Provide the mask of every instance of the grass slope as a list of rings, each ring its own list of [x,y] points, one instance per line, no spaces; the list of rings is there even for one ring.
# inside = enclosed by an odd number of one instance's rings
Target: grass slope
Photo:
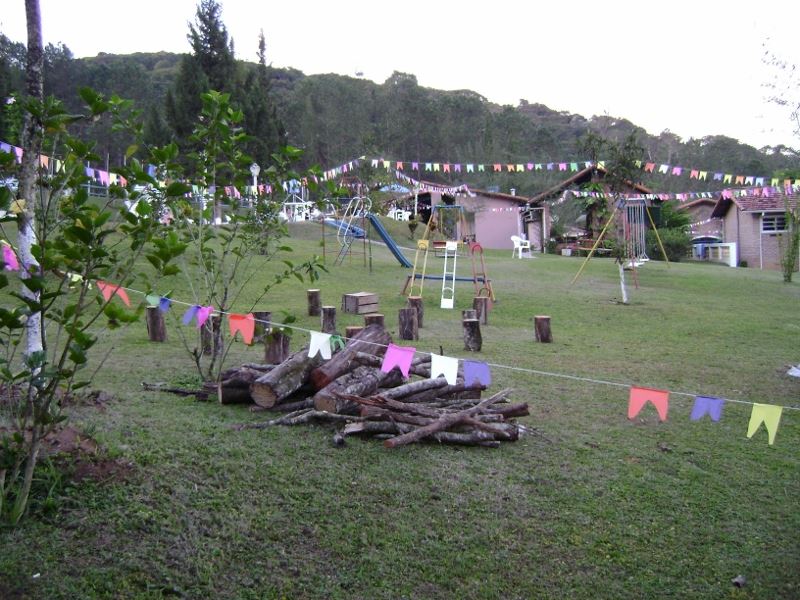
[[[425,284],[425,326],[415,347],[517,368],[493,368],[493,388],[514,387],[513,400],[530,402],[531,416],[521,421],[542,432],[496,450],[418,445],[389,451],[375,441],[350,440],[344,450],[331,446],[332,427],[311,427],[234,431],[232,425],[266,419],[241,408],[140,391],[141,380],[192,384],[195,376],[176,335],[182,310],[173,308],[167,344],[148,344],[143,323],[102,335],[97,359],[114,349],[94,385],[117,396],[102,412],[90,406],[72,409],[72,419],[117,456],[135,465],[126,482],[63,484],[57,490],[58,512],[36,513],[17,529],[0,531],[0,596],[28,598],[471,598],[790,598],[800,596],[798,530],[800,411],[785,410],[774,446],[768,446],[764,429],[746,439],[750,405],[726,402],[721,423],[688,421],[693,398],[673,393],[668,421],[660,424],[651,405],[631,422],[626,417],[628,384],[799,407],[800,381],[784,375],[789,364],[800,362],[800,284],[781,284],[779,273],[688,264],[651,263],[640,269],[629,307],[611,302],[620,295],[616,269],[609,259],[592,260],[576,285],[570,285],[581,259],[549,256],[513,261],[508,250],[487,252],[487,267],[499,301],[483,329],[484,351],[469,357],[463,350],[459,310],[471,307],[472,284],[457,286],[455,311],[439,310],[437,281]],[[389,329],[396,330],[397,309],[405,304],[398,294],[406,274],[383,246],[372,245],[372,273],[356,255],[321,280],[323,304],[340,305],[341,294],[361,290],[378,292]],[[319,329],[318,320],[305,316],[305,284],[291,281],[267,297],[263,310],[292,309],[301,327]],[[293,226],[294,258],[320,253],[318,226]],[[555,343],[544,345],[533,342],[532,316],[550,314]],[[228,363],[259,359],[259,349],[238,347]],[[192,301],[187,283],[176,281],[174,298]],[[391,231],[401,245],[413,245],[400,224]],[[356,315],[339,314],[338,328],[361,321]],[[733,588],[730,580],[740,574],[748,579],[744,589]],[[543,374],[558,374],[622,384],[617,386]],[[266,263],[258,271],[265,281],[278,266]],[[291,345],[298,349],[309,337],[298,330]],[[429,273],[441,270],[441,259],[430,259]],[[458,273],[469,273],[468,259],[461,257]]]

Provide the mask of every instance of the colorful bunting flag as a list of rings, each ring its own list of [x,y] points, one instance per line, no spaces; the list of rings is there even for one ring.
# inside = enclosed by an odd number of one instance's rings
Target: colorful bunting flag
[[[189,325],[196,316],[200,308],[200,305],[194,305],[189,307],[182,317],[182,321],[183,325]]]
[[[145,300],[148,306],[153,307],[158,307],[160,303],[160,296],[152,294],[145,295]]]
[[[6,243],[2,243],[3,253],[3,257],[4,265],[5,270],[12,271],[19,271],[20,267],[16,254],[11,246]]]
[[[404,377],[408,379],[411,363],[416,349],[413,347],[403,347],[390,343],[386,352],[381,368],[381,372],[388,373],[396,366],[400,369]]]
[[[164,313],[168,312],[170,308],[171,302],[170,298],[165,297],[161,297],[159,303],[159,310]]]
[[[101,292],[106,302],[110,301],[111,297],[115,294],[120,297],[124,304],[130,307],[131,303],[125,290],[118,285],[114,285],[103,281],[98,280],[97,285]]]
[[[308,353],[308,357],[314,357],[319,353],[323,359],[328,360],[331,358],[331,335],[326,333],[312,331],[311,334]]]
[[[458,359],[450,357],[443,356],[436,354],[431,354],[431,378],[436,378],[443,374],[449,385],[455,385],[456,383],[458,370]]]
[[[202,327],[214,311],[214,306],[200,306],[197,311],[196,316],[196,326],[198,329]]]
[[[491,373],[488,365],[483,362],[466,360],[463,361],[464,371],[464,381],[466,386],[473,386],[476,382],[488,388],[491,384]]]
[[[649,401],[654,405],[658,413],[660,421],[666,421],[667,417],[669,396],[669,391],[640,387],[631,387],[630,391],[628,413],[628,418],[632,419],[636,417],[644,405]]]
[[[747,437],[751,439],[763,422],[768,434],[768,439],[769,445],[773,445],[781,417],[783,407],[780,406],[754,403],[753,406],[747,432]]]
[[[255,330],[255,321],[253,313],[249,313],[247,314],[229,314],[228,319],[230,332],[232,337],[235,337],[237,331],[241,333],[243,341],[246,345],[250,345],[253,339]]]
[[[722,398],[706,396],[696,396],[694,405],[690,416],[690,420],[695,421],[700,420],[704,415],[708,414],[713,422],[717,422],[720,420],[724,401]]]

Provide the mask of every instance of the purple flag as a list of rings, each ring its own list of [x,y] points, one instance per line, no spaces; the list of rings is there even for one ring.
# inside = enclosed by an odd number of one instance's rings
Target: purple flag
[[[464,372],[464,377],[465,385],[469,386],[473,385],[476,381],[484,386],[489,387],[491,383],[491,375],[489,367],[486,363],[475,361],[463,360]]]
[[[200,308],[200,305],[193,305],[186,311],[182,319],[183,325],[189,325],[196,315]]]
[[[165,313],[169,310],[171,305],[171,301],[170,299],[165,297],[161,297],[159,302],[159,306],[158,307],[161,312]]]
[[[696,421],[702,418],[705,414],[709,415],[713,422],[717,422],[720,420],[724,401],[722,398],[705,396],[696,396],[695,402],[690,417],[691,421]]]

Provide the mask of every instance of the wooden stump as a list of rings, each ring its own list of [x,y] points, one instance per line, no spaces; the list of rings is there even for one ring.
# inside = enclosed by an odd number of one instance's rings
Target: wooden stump
[[[355,336],[364,329],[364,326],[346,326],[345,331],[345,338],[349,339]]]
[[[284,332],[277,330],[272,330],[267,336],[265,352],[265,363],[270,364],[279,364],[286,360],[289,355],[290,343],[290,338]]]
[[[146,323],[149,340],[153,342],[166,342],[166,329],[164,317],[164,313],[157,307],[147,307],[146,312]]]
[[[419,340],[418,332],[417,313],[415,307],[399,308],[399,325],[398,334],[401,340]]]
[[[417,322],[418,328],[422,328],[423,326],[424,307],[422,297],[420,296],[409,296],[407,300],[408,307],[412,307],[416,309],[417,313]]]
[[[476,319],[478,318],[476,309],[465,309],[463,310],[462,311],[462,320],[467,319]]]
[[[336,306],[323,306],[321,310],[321,332],[331,334],[336,332]]]
[[[364,315],[364,326],[366,327],[374,324],[378,325],[382,328],[385,328],[385,323],[384,314],[380,313],[372,313]]]
[[[359,365],[356,358],[360,352],[381,356],[385,354],[387,346],[393,340],[387,331],[383,328],[376,325],[371,325],[346,342],[345,349],[333,356],[331,360],[325,362],[311,372],[310,379],[316,390],[320,390],[345,373],[350,372]]]
[[[464,349],[470,351],[479,352],[482,347],[482,338],[480,330],[480,321],[477,319],[464,319],[462,322],[463,326],[464,340]]]
[[[318,289],[307,289],[308,309],[308,316],[320,316],[321,312],[321,291]]]
[[[487,297],[482,296],[478,296],[473,298],[473,307],[477,313],[477,317],[482,325],[488,325],[489,302],[491,300]]]
[[[272,316],[270,311],[253,311],[254,319],[254,331],[253,344],[267,343],[268,335],[271,329],[270,324]]]
[[[539,315],[534,317],[535,333],[535,338],[537,342],[546,343],[552,343],[552,337],[550,325],[550,316]]]

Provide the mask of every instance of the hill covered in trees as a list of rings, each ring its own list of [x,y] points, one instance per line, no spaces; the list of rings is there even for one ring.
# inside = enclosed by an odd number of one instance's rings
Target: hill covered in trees
[[[260,138],[267,134],[273,141],[249,150],[258,161],[264,164],[278,139],[303,149],[305,167],[314,164],[326,169],[363,155],[405,162],[520,164],[589,160],[579,150],[579,142],[589,131],[618,142],[634,131],[645,150],[643,161],[769,178],[779,171],[798,167],[798,153],[785,147],[757,149],[722,135],[684,141],[668,131],[653,136],[624,118],[580,115],[552,110],[544,105],[523,100],[516,106],[500,106],[469,90],[443,91],[420,86],[414,75],[396,72],[382,84],[363,79],[332,74],[306,75],[296,69],[279,69],[268,66],[262,53],[259,64],[234,60],[231,46],[228,66],[217,86],[225,85],[246,115],[260,113],[261,122],[249,121],[248,132]],[[113,94],[133,100],[142,112],[148,139],[159,144],[176,137],[175,114],[191,113],[193,108],[177,106],[179,89],[211,85],[210,77],[192,81],[199,69],[191,70],[192,59],[202,67],[198,53],[183,55],[167,53],[106,54],[75,60],[66,46],[46,46],[46,93],[60,98],[73,112],[81,109],[77,90],[85,85],[109,96]],[[560,177],[557,172],[494,173],[489,168],[485,173],[445,172],[420,174],[425,179],[517,190],[518,194],[533,195]],[[24,45],[14,43],[0,34],[0,96],[8,97],[21,91]],[[643,173],[643,183],[659,191],[699,191],[719,189],[721,183]],[[128,141],[112,134],[109,124],[98,123],[85,133],[96,141],[101,152],[108,154],[111,164],[121,161]],[[7,105],[0,123],[0,139],[17,144],[11,105]],[[219,41],[224,49],[227,38]]]

